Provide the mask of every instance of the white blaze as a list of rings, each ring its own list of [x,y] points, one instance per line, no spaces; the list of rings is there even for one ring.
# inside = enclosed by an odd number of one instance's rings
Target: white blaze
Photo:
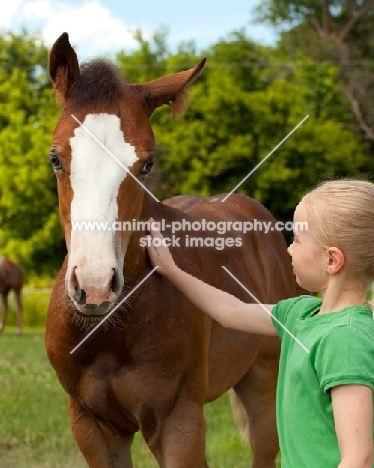
[[[81,126],[76,128],[70,142],[72,151],[71,168],[71,185],[74,193],[71,208],[71,223],[84,221],[97,222],[106,222],[109,229],[105,231],[72,231],[68,273],[75,267],[82,272],[85,286],[99,287],[106,281],[108,268],[120,268],[115,257],[114,231],[109,228],[116,221],[118,214],[117,198],[120,186],[127,175],[127,171],[110,155],[112,154],[127,168],[131,167],[137,159],[134,147],[125,141],[124,135],[120,127],[120,119],[116,115],[101,113],[103,114],[88,114],[82,124],[107,148],[108,152]]]

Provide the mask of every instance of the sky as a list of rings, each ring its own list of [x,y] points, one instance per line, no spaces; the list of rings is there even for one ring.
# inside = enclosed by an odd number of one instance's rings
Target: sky
[[[250,38],[268,45],[275,41],[275,35],[271,29],[254,23],[252,10],[259,0],[134,0],[130,1],[126,0],[1,0],[0,31],[12,31],[18,34],[24,26],[28,32],[40,31],[43,39],[47,46],[51,46],[61,33],[68,32],[70,41],[76,49],[81,59],[89,59],[98,55],[113,54],[122,49],[133,50],[136,46],[132,33],[136,29],[141,29],[144,39],[150,39],[153,32],[164,26],[168,27],[167,45],[172,49],[182,41],[194,40],[199,51],[212,45],[220,39],[224,38],[233,30],[244,29]]]

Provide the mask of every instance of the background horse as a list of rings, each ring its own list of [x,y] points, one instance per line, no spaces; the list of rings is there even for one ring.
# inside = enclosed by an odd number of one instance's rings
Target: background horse
[[[8,295],[11,289],[14,291],[16,301],[17,319],[17,323],[16,334],[22,334],[22,306],[21,293],[24,282],[24,271],[20,265],[4,257],[0,256],[0,291],[2,298],[2,317],[0,325],[0,332],[4,330],[8,312]]]
[[[164,222],[163,236],[175,241],[171,249],[176,263],[189,273],[248,302],[253,300],[220,266],[225,265],[262,303],[273,303],[297,293],[283,235],[274,229],[267,233],[254,231],[241,235],[242,246],[232,245],[236,233],[198,232],[200,246],[186,247],[187,232],[178,247],[170,226],[185,222],[243,222],[256,219],[265,222],[276,222],[269,212],[255,200],[235,194],[222,203],[223,195],[206,198],[181,196],[158,203],[143,187],[154,162],[154,135],[148,119],[157,107],[169,104],[174,114],[181,114],[186,104],[186,88],[203,70],[205,58],[193,68],[142,84],[132,84],[124,81],[114,67],[102,61],[95,61],[81,68],[65,32],[55,43],[50,53],[49,72],[63,110],[54,131],[50,159],[57,178],[60,217],[68,252],[54,288],[49,305],[45,340],[48,356],[61,384],[69,396],[68,410],[74,437],[90,468],[132,468],[130,447],[138,429],[162,468],[202,468],[208,466],[205,457],[205,425],[203,406],[233,387],[236,417],[244,422],[250,433],[253,468],[274,468],[278,445],[275,421],[275,394],[280,343],[278,337],[264,337],[225,329],[197,309],[162,276],[154,273],[142,282],[152,269],[143,244],[145,229],[75,230],[73,224],[92,221],[104,223],[145,222],[151,216],[157,221]],[[107,315],[113,306],[120,305],[115,313],[72,353],[90,329]],[[226,242],[226,248],[211,247],[217,240]]]

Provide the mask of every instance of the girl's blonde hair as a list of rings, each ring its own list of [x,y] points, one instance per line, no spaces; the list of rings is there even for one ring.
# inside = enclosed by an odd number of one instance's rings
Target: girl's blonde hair
[[[365,290],[374,279],[374,184],[367,181],[342,179],[324,182],[309,193],[303,198],[306,208],[316,228],[316,240],[325,248],[337,246],[345,254],[345,267],[352,279],[359,282]]]

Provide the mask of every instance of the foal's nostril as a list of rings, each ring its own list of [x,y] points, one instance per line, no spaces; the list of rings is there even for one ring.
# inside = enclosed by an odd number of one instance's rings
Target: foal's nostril
[[[74,267],[71,272],[69,279],[69,287],[70,291],[74,290],[73,299],[79,304],[85,304],[86,302],[86,292],[82,289],[80,287],[78,279],[76,273],[76,267]]]
[[[96,315],[101,315],[106,313],[111,304],[118,298],[122,288],[122,283],[121,276],[116,269],[113,267],[99,269],[99,274],[93,275],[90,269],[76,266],[69,272],[68,287],[69,295],[80,312]],[[93,273],[96,270],[92,269]]]
[[[71,271],[70,277],[69,280],[69,287],[76,290],[78,286],[79,289],[78,277],[77,279],[76,270],[77,267],[74,267]]]
[[[85,304],[86,302],[86,292],[82,289],[80,287],[78,279],[75,271],[77,267],[75,267],[71,273],[70,284],[73,288],[75,292],[73,296],[73,299],[79,304]]]
[[[82,304],[86,304],[86,292],[80,288],[78,284],[75,288],[74,300],[79,304],[82,305]]]
[[[115,293],[117,294],[118,293],[119,285],[119,278],[116,269],[113,268],[113,274],[110,283],[110,290]]]

